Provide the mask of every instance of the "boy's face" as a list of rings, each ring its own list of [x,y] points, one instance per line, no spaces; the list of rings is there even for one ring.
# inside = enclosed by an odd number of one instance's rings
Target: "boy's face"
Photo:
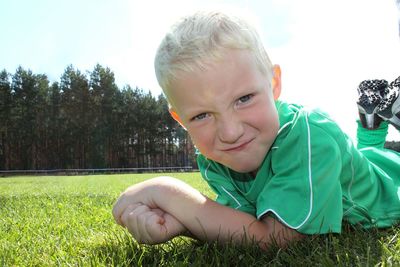
[[[280,76],[275,78],[274,89],[270,90],[270,82],[267,77],[260,72],[252,57],[248,51],[240,50],[228,50],[222,60],[212,64],[204,71],[186,74],[173,83],[169,92],[169,97],[171,101],[171,112],[176,112],[181,123],[187,130],[196,146],[205,157],[220,163],[238,172],[248,173],[257,171],[276,137],[279,127],[279,120],[274,101],[280,95]]]

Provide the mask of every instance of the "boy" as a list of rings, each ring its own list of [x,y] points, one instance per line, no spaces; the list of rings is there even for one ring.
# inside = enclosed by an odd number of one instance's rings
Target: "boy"
[[[170,104],[170,113],[188,132],[199,151],[198,163],[202,176],[218,196],[215,202],[181,181],[170,177],[158,177],[130,187],[120,196],[112,211],[117,223],[127,228],[138,242],[150,244],[165,242],[179,235],[187,235],[207,241],[256,243],[265,250],[272,242],[284,247],[290,241],[300,239],[306,235],[341,231],[342,220],[368,227],[385,227],[395,224],[400,218],[400,202],[398,189],[400,185],[400,155],[394,152],[382,150],[388,123],[384,120],[375,131],[370,131],[360,127],[360,145],[365,146],[366,140],[376,147],[369,147],[360,152],[328,116],[318,111],[310,111],[298,105],[290,105],[278,100],[281,90],[281,73],[279,65],[272,65],[255,30],[242,19],[216,12],[206,13],[197,13],[182,20],[166,35],[157,52],[155,64],[157,78]],[[394,117],[400,110],[398,97],[390,106]],[[372,89],[360,91],[361,96],[376,91]],[[390,88],[391,92],[398,92],[398,88]],[[363,117],[362,106],[360,101],[360,112]]]

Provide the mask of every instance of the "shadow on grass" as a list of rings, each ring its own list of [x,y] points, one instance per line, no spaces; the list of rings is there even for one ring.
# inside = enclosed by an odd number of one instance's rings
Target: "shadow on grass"
[[[397,227],[384,230],[371,229],[367,230],[356,227],[345,225],[342,234],[331,234],[316,236],[311,236],[301,241],[292,244],[284,250],[273,246],[267,251],[262,251],[256,246],[242,246],[231,244],[227,245],[215,243],[205,243],[186,238],[177,238],[165,244],[153,246],[137,244],[128,233],[111,233],[104,244],[95,248],[95,251],[91,254],[90,263],[96,265],[119,266],[304,266],[365,266],[396,265],[400,263],[399,255],[400,249],[400,244],[397,239],[400,231]]]

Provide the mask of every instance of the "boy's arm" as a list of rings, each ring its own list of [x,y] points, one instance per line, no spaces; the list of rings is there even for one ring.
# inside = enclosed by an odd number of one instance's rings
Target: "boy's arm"
[[[299,239],[302,235],[294,230],[283,225],[271,217],[267,217],[262,220],[257,220],[255,217],[243,212],[219,204],[203,195],[198,191],[185,183],[179,180],[169,177],[158,177],[133,186],[127,189],[121,196],[114,207],[113,213],[117,222],[122,225],[121,217],[127,207],[135,203],[140,203],[152,209],[159,209],[175,218],[194,236],[199,239],[207,241],[234,242],[257,242],[261,248],[267,248],[270,243],[275,242],[280,246],[284,246],[291,240]],[[133,231],[139,233],[144,226],[135,225]],[[129,218],[122,218],[126,221]]]

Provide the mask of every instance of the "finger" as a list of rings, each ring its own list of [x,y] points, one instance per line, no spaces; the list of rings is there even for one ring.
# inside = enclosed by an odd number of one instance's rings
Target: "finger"
[[[136,223],[137,218],[134,213],[135,207],[130,206],[130,207],[126,209],[123,213],[121,217],[122,222],[124,227],[126,227],[129,232],[133,237],[134,239],[139,240],[141,239],[140,235],[140,231],[137,228],[137,221]]]
[[[148,217],[148,212],[149,214],[150,210],[146,205],[140,204],[139,205],[131,206],[131,208],[126,210],[121,218],[122,218],[123,221],[125,226],[135,239],[140,243],[146,242],[148,238],[147,233],[145,233],[143,226],[144,223],[146,223],[146,219],[144,218]]]
[[[153,209],[151,210],[159,216],[159,224],[164,224],[165,222],[164,216],[165,212],[163,210],[159,209]]]
[[[116,222],[125,228],[128,223],[128,217],[132,210],[133,210],[132,206],[128,206],[116,220],[119,220]]]
[[[128,206],[133,205],[137,206],[143,204],[140,202],[132,202],[132,200],[131,199],[129,203],[128,200],[128,198],[125,197],[123,193],[114,205],[112,212],[114,218],[117,224],[124,226],[121,220],[121,217],[124,212]]]
[[[140,236],[141,238],[141,242],[143,242],[147,244],[155,244],[160,242],[160,240],[164,240],[165,233],[163,231],[164,226],[160,223],[162,222],[163,224],[163,218],[161,217],[156,213],[151,210],[150,210],[146,213],[145,213],[138,217],[138,228],[141,234]]]
[[[112,213],[116,222],[119,224],[121,223],[120,218],[122,214],[129,204],[140,203],[136,201],[135,201],[129,193],[132,189],[131,188],[133,187],[129,187],[122,193],[121,193],[113,207]]]
[[[135,238],[138,242],[143,243],[148,243],[148,241],[150,237],[146,229],[146,224],[149,223],[148,219],[153,213],[148,206],[144,205],[140,205],[142,206],[139,206],[135,209],[129,214],[129,220],[130,218],[129,224],[131,228],[131,230],[135,232],[136,235]]]
[[[117,223],[118,224],[122,225],[121,218],[121,217],[123,213],[127,207],[127,203],[123,194],[121,194],[121,195],[117,200],[113,207],[112,212],[114,218]]]
[[[132,212],[133,211],[142,204],[138,203],[134,203],[136,204],[131,204],[126,207],[123,211],[122,213],[118,218],[118,219],[117,223],[126,228],[129,223],[129,217]]]

